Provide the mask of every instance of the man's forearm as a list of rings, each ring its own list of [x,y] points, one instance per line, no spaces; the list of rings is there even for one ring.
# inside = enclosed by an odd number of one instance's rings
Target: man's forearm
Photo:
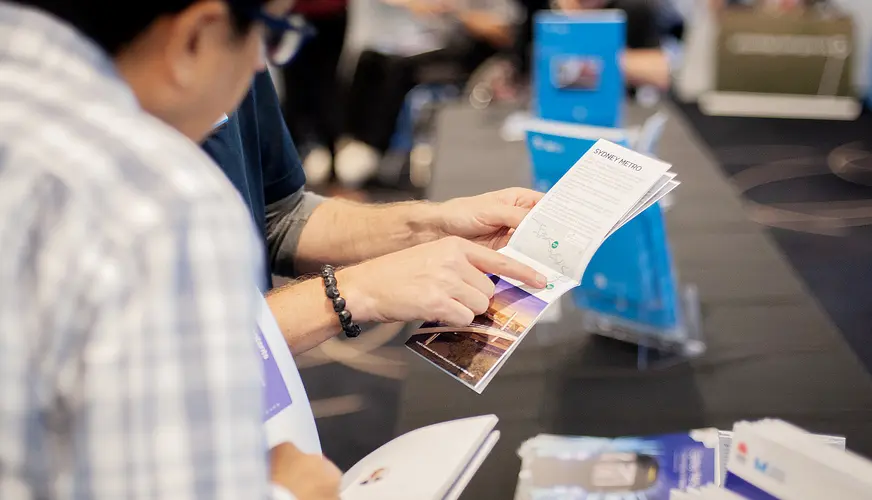
[[[629,49],[624,53],[623,66],[627,80],[631,84],[637,86],[648,85],[652,85],[664,90],[669,88],[670,76],[669,61],[664,51],[658,48],[652,48],[650,49]]]
[[[327,298],[322,280],[317,277],[310,279],[296,281],[274,289],[267,293],[266,301],[293,355],[300,355],[342,332],[337,313],[333,309],[331,300]],[[335,273],[342,296],[347,302],[346,308],[352,315],[355,321],[363,323],[373,320],[366,296],[362,286],[362,282],[353,280],[348,274],[348,270],[342,269]]]
[[[426,202],[408,202],[379,205],[362,204],[338,199],[330,199],[315,209],[302,231],[295,255],[296,268],[297,272],[314,272],[323,264],[342,265],[353,264],[439,238],[439,233],[434,212],[434,204]]]
[[[337,316],[325,294],[321,280],[317,279],[296,282],[274,289],[266,295],[266,299],[270,309],[278,324],[292,353],[296,355],[302,354],[334,336],[341,330]]]

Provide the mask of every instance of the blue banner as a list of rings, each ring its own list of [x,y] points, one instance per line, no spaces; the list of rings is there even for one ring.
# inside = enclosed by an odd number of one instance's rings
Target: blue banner
[[[575,14],[540,13],[535,16],[533,69],[534,89],[534,107],[538,116],[545,119],[603,127],[621,127],[625,94],[624,78],[620,60],[625,47],[626,31],[625,13],[618,10],[584,12]]]

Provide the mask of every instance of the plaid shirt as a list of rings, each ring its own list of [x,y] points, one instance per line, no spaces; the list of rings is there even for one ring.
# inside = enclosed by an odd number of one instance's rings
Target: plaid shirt
[[[268,489],[259,361],[253,340],[256,288],[261,256],[250,218],[230,183],[196,145],[143,111],[104,53],[70,28],[49,17],[0,1],[0,499],[265,499]]]

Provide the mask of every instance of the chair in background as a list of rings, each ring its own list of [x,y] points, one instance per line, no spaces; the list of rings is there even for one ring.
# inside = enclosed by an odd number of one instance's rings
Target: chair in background
[[[459,84],[450,80],[434,80],[417,85],[407,95],[405,105],[398,118],[396,130],[391,145],[380,166],[379,177],[383,183],[391,185],[400,185],[404,183],[406,173],[410,183],[417,188],[424,188],[430,183],[433,159],[432,146],[435,135],[436,117],[440,108],[449,102],[456,101],[461,93]]]

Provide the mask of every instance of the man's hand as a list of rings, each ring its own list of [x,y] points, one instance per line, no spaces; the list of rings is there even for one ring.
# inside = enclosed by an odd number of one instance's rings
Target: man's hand
[[[492,249],[499,249],[506,245],[512,233],[537,202],[542,198],[543,194],[532,190],[520,188],[511,188],[472,197],[454,199],[436,206],[439,231],[446,235],[458,236]]]
[[[340,487],[342,474],[334,464],[322,456],[305,454],[290,443],[282,443],[271,450],[270,457],[271,479],[272,483],[282,486],[292,493],[299,500],[339,500]]]
[[[339,289],[346,300],[348,309],[358,321],[396,322],[421,320],[442,322],[458,326],[467,326],[475,316],[486,312],[494,292],[494,284],[486,274],[493,274],[515,279],[537,288],[543,288],[546,284],[545,278],[531,268],[490,249],[458,237],[450,237],[416,246],[336,272]],[[480,212],[488,216],[496,211],[482,208]],[[477,227],[470,225],[468,232],[478,231]],[[502,227],[504,222],[492,222]]]

